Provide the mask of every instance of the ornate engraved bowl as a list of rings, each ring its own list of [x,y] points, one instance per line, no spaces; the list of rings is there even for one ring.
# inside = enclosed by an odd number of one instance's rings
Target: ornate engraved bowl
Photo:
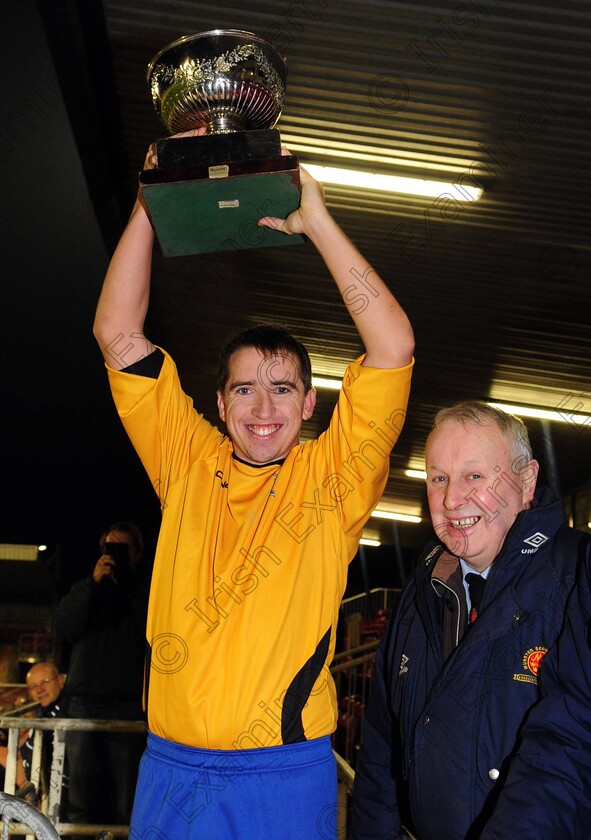
[[[214,30],[183,37],[164,47],[151,61],[146,72],[154,105],[168,131],[174,134],[197,128],[205,128],[207,134],[215,134],[272,128],[279,118],[283,106],[287,73],[286,60],[270,42],[249,32],[238,30]]]

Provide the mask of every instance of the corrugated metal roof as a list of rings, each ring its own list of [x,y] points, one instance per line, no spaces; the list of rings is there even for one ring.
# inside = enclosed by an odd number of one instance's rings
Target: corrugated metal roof
[[[150,140],[163,133],[154,114],[143,75],[148,61],[163,45],[185,34],[217,28],[242,28],[271,39],[287,57],[289,70],[286,103],[279,125],[284,142],[296,149],[300,160],[485,186],[480,202],[456,202],[457,192],[448,191],[448,201],[327,186],[327,200],[335,216],[389,283],[410,315],[417,335],[417,364],[413,397],[403,437],[392,458],[393,471],[387,494],[389,501],[422,505],[423,492],[418,482],[400,477],[402,468],[420,457],[430,417],[441,405],[465,398],[484,398],[554,408],[573,394],[581,410],[591,413],[589,366],[589,201],[588,160],[591,10],[586,0],[567,0],[558,6],[510,0],[471,0],[467,3],[434,2],[254,2],[244,6],[146,0],[141,5],[105,0],[105,12],[132,181]],[[196,260],[156,260],[157,296],[151,326],[171,346],[195,395],[210,388],[220,334],[261,319],[283,319],[305,340],[322,372],[338,374],[360,347],[317,256],[307,247],[239,253],[217,283],[219,264],[214,255]],[[555,432],[565,489],[589,480],[589,432],[556,423]],[[199,298],[200,306],[181,320],[166,314],[165,302],[180,287]],[[333,397],[324,393],[308,433],[316,434],[327,421]],[[537,421],[528,421],[535,438]]]
[[[60,214],[63,200],[74,202],[87,187],[105,239],[113,241],[121,226],[117,206],[132,203],[148,143],[165,132],[153,107],[145,76],[149,60],[166,44],[184,35],[216,28],[240,28],[269,38],[286,55],[289,69],[286,102],[277,128],[303,163],[322,163],[456,183],[433,198],[327,186],[327,202],[336,218],[396,294],[412,321],[417,341],[413,391],[406,424],[392,457],[392,470],[383,504],[395,509],[425,509],[422,482],[404,477],[403,470],[420,462],[431,417],[442,406],[469,397],[558,409],[568,418],[575,409],[591,415],[589,315],[589,146],[591,71],[591,8],[587,0],[565,0],[558,6],[522,0],[427,1],[259,0],[244,5],[145,0],[140,4],[110,0],[39,0],[35,7],[41,14],[87,183],[74,183],[76,161],[60,157],[70,139],[57,119],[58,87],[48,71],[40,84],[36,61],[43,65],[39,46],[30,54],[21,47],[32,5],[9,3],[18,39],[8,66],[11,94],[27,73],[30,112],[8,96],[2,137],[15,146],[17,134],[30,162],[44,158],[46,138],[63,175],[46,188],[47,214]],[[324,265],[311,245],[166,259],[156,252],[148,334],[173,352],[186,388],[208,417],[217,417],[214,395],[218,353],[224,338],[248,324],[282,319],[309,347],[317,374],[339,376],[362,347]],[[64,235],[73,245],[76,278],[53,279],[57,289],[38,324],[91,317],[97,290],[77,276],[96,278],[97,265],[81,229],[57,230],[52,250],[33,255],[42,265],[29,273],[65,272],[71,255],[63,252]],[[566,494],[591,480],[591,424],[583,429],[572,422],[552,423],[562,489]],[[25,429],[55,415],[51,449],[69,451],[73,427],[62,422],[62,398],[70,408],[71,388],[48,379],[38,385],[53,404],[20,409]],[[37,206],[39,181],[34,165],[19,172],[8,229],[12,244],[24,236],[30,207]],[[80,426],[93,428],[95,447],[108,459],[107,414],[80,407]],[[317,435],[327,424],[336,393],[321,390],[314,418],[306,426],[305,435]],[[80,405],[98,404],[102,380],[87,368],[81,374]],[[13,287],[4,287],[12,301],[35,284],[17,268]],[[539,421],[527,421],[540,459],[544,462],[544,439]],[[463,185],[484,186],[481,200],[457,202]],[[24,375],[11,370],[20,395],[32,362],[26,361]],[[94,347],[86,324],[88,346],[78,354],[86,366]],[[75,376],[78,355],[72,354],[68,376]]]

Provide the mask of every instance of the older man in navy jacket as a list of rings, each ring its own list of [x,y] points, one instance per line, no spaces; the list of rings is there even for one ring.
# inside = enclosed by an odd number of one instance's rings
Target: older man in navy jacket
[[[478,838],[502,790],[526,715],[540,697],[538,678],[543,658],[555,642],[563,622],[566,599],[573,585],[580,534],[564,526],[561,502],[546,489],[535,491],[539,467],[532,454],[525,426],[518,419],[482,403],[470,401],[438,413],[426,447],[427,491],[432,522],[439,541],[428,546],[406,588],[377,653],[371,698],[366,714],[363,745],[357,765],[353,812],[353,839],[407,837],[407,830],[419,840],[474,840]]]

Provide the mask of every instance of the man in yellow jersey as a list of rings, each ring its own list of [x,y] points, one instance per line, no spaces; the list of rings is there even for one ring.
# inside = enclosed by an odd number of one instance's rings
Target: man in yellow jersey
[[[279,325],[265,325],[247,330],[230,343],[222,355],[218,385],[218,411],[229,432],[225,436],[200,415],[181,389],[173,360],[142,333],[148,307],[153,231],[139,199],[109,267],[97,311],[94,331],[106,360],[112,392],[123,423],[162,501],[162,522],[154,568],[147,629],[146,701],[149,726],[148,746],[141,767],[130,833],[132,838],[281,838],[335,838],[336,774],[329,740],[336,723],[336,696],[329,666],[334,650],[339,604],[363,527],[382,494],[389,471],[389,454],[404,422],[412,369],[413,333],[407,317],[387,287],[329,215],[320,186],[303,168],[301,206],[284,220],[265,218],[258,223],[289,234],[304,233],[322,255],[362,338],[367,352],[349,366],[329,428],[316,440],[299,444],[301,423],[312,415],[315,401],[309,357],[302,345]],[[151,150],[147,165],[156,164]]]

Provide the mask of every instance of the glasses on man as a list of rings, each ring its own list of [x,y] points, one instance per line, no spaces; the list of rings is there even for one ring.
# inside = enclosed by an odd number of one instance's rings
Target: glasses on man
[[[43,686],[56,680],[57,676],[52,677],[54,678],[47,678],[35,683],[29,684],[27,686],[28,689],[31,690],[37,689]]]

